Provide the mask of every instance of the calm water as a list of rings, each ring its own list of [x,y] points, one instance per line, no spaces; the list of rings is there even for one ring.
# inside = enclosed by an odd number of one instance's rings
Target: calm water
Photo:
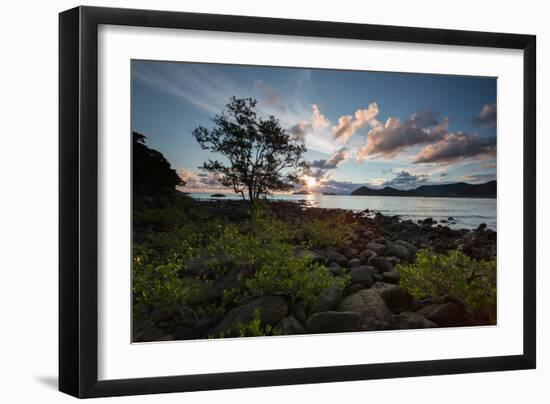
[[[438,221],[452,216],[457,224],[449,224],[450,227],[471,229],[476,227],[481,223],[486,223],[488,227],[496,230],[496,199],[474,198],[441,198],[373,196],[329,195],[316,195],[273,195],[270,199],[295,201],[304,200],[313,206],[323,208],[334,208],[361,211],[367,209],[387,215],[398,215],[403,219],[419,220],[431,217]],[[221,198],[212,198],[206,193],[191,193],[190,196],[197,199],[223,199]],[[224,199],[241,199],[240,196],[228,194]]]

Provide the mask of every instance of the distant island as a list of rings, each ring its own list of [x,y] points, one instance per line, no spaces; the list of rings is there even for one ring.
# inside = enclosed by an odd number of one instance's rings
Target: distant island
[[[333,192],[323,192],[322,195],[329,196],[336,196],[337,194]]]
[[[374,189],[363,186],[351,192],[351,195],[358,196],[388,196],[411,197],[445,197],[468,198],[496,198],[497,185],[497,181],[493,180],[483,184],[470,184],[462,182],[456,183],[437,185],[423,185],[415,189],[407,190],[401,190],[390,187],[385,187],[381,189]]]
[[[306,190],[301,190],[299,191],[293,192],[293,195],[311,195],[311,192],[310,192]]]

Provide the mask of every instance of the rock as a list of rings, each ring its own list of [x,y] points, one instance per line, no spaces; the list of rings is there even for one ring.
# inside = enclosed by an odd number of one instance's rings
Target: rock
[[[411,243],[404,240],[397,240],[396,243],[406,248],[409,252],[409,254],[415,256],[418,250],[418,249],[416,246]]]
[[[388,257],[385,259],[393,265],[391,266],[395,266],[401,263],[401,259],[397,257],[393,256],[389,257]]]
[[[274,333],[280,335],[294,335],[301,334],[305,333],[305,329],[302,325],[294,316],[291,315],[284,318],[279,322],[275,328]]]
[[[164,322],[172,319],[176,317],[179,313],[177,310],[156,310],[152,313],[151,318],[151,320],[156,323]]]
[[[370,287],[374,284],[373,277],[374,268],[369,266],[359,266],[361,267],[352,268],[350,272],[351,282],[353,284],[360,284]]]
[[[345,275],[345,270],[336,263],[335,262],[331,264],[330,263],[329,270],[333,276],[341,277]]]
[[[359,327],[360,330],[381,330],[391,328],[393,321],[393,316],[382,297],[376,290],[370,289],[364,289],[344,298],[338,308],[339,311],[348,312],[356,312],[361,315],[361,319]]]
[[[173,339],[177,340],[181,340],[196,339],[197,337],[196,333],[194,329],[190,327],[179,326],[174,329],[172,333],[173,337]]]
[[[370,259],[378,255],[373,251],[371,250],[364,250],[359,254],[359,258],[362,262],[366,262]]]
[[[345,254],[346,258],[351,259],[356,256],[359,255],[360,251],[358,249],[354,248],[350,248],[346,250],[344,256]]]
[[[436,304],[429,304],[416,311],[416,313],[423,316],[441,326],[455,326],[468,325],[465,316],[465,307],[460,304],[449,302],[448,303]]]
[[[361,260],[357,258],[353,258],[349,260],[348,265],[349,268],[353,268],[361,266]]]
[[[338,332],[355,331],[359,325],[362,316],[358,312],[335,311],[329,311],[325,312],[317,313],[307,319],[306,326],[310,333],[325,333]]]
[[[422,225],[430,226],[437,223],[433,218],[429,217],[423,220],[418,220],[419,223],[424,224]]]
[[[295,250],[295,255],[297,258],[304,257],[309,257],[312,261],[314,263],[319,263],[321,264],[325,262],[325,257],[323,253],[319,251],[303,249],[301,246],[297,246]]]
[[[378,255],[382,255],[384,254],[386,250],[386,246],[383,244],[378,243],[374,241],[370,242],[369,242],[366,247],[368,251],[369,250],[373,251]]]
[[[359,291],[365,288],[365,286],[361,284],[353,284],[348,287],[345,292],[345,295],[350,295]]]
[[[437,324],[430,320],[417,313],[406,311],[395,316],[394,321],[394,325],[396,329],[411,329],[432,328],[437,327]]]
[[[310,312],[311,314],[325,311],[329,311],[339,304],[342,298],[342,289],[336,285],[332,285],[322,291],[317,300],[311,307]]]
[[[374,233],[372,231],[368,230],[367,230],[363,233],[363,237],[367,238],[369,239],[374,237]]]
[[[348,260],[344,255],[334,252],[330,252],[327,256],[326,260],[328,264],[336,263],[341,266],[343,267],[347,267],[348,265]]]
[[[262,327],[268,324],[275,325],[288,314],[288,307],[284,298],[277,296],[264,296],[229,311],[218,325],[214,328],[214,335],[219,336],[223,334],[225,337],[237,335],[237,328],[239,324],[248,324],[254,317],[256,310],[260,310],[260,318]]]
[[[392,312],[397,314],[402,312],[411,310],[413,311],[417,309],[418,303],[410,293],[406,290],[397,285],[386,283],[378,282],[373,285],[373,289],[379,293],[386,303],[388,307]]]
[[[377,256],[370,259],[369,258],[368,264],[376,268],[377,268],[378,272],[387,272],[393,270],[393,266],[391,262],[386,258]]]
[[[487,227],[487,224],[483,223],[481,223],[477,228],[475,231],[477,233],[481,233],[485,231]]]
[[[449,221],[455,221],[455,218],[451,216],[446,219]]]
[[[381,282],[383,281],[383,277],[381,273],[376,272],[374,273],[373,274],[373,280],[376,282]]]
[[[307,317],[306,310],[306,305],[304,301],[302,300],[297,300],[292,306],[291,312],[294,317],[301,323],[305,323]]]
[[[410,260],[411,254],[407,248],[400,244],[396,243],[388,243],[386,251],[386,255],[398,257],[399,258],[406,261]]]
[[[400,274],[397,270],[393,269],[393,270],[385,272],[382,273],[383,281],[389,283],[394,284],[398,284],[400,279]]]

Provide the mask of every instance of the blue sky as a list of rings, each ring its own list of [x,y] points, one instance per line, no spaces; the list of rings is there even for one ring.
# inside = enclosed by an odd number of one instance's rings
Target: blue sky
[[[425,184],[465,181],[471,183],[482,183],[496,178],[496,78],[314,69],[148,61],[132,61],[132,129],[145,135],[149,146],[161,151],[187,183],[190,191],[211,191],[221,187],[214,176],[201,173],[200,166],[210,156],[210,152],[202,150],[190,132],[197,126],[211,127],[211,117],[221,112],[231,96],[256,98],[259,115],[275,115],[284,127],[304,142],[308,150],[304,156],[312,165],[306,179],[309,190],[316,192],[326,191],[347,193],[361,185],[376,187],[390,186],[407,190]]]

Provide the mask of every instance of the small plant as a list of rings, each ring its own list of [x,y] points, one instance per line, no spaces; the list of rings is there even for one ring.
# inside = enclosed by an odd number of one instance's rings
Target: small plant
[[[485,261],[472,259],[461,252],[456,250],[450,251],[446,254],[437,254],[429,250],[425,249],[418,252],[414,263],[410,265],[401,265],[397,267],[401,275],[400,284],[414,296],[420,299],[434,297],[439,297],[447,295],[457,297],[463,300],[469,308],[482,311],[490,317],[491,321],[495,321],[496,317],[496,260]]]
[[[306,240],[310,246],[319,248],[338,247],[345,245],[350,240],[353,229],[353,225],[346,222],[345,218],[346,216],[344,212],[340,214],[327,218],[311,220],[302,226]]]
[[[273,329],[271,325],[267,324],[262,328],[261,321],[261,308],[256,308],[253,313],[253,317],[249,322],[244,324],[239,322],[237,325],[237,332],[239,337],[246,337],[265,336],[272,335]]]

